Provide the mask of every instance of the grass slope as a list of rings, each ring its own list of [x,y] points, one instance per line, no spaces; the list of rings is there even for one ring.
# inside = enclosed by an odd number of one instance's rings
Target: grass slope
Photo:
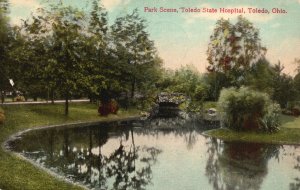
[[[90,121],[109,120],[129,117],[127,116],[137,115],[137,110],[123,111],[121,110],[117,116],[99,117],[97,113],[97,106],[86,103],[70,104],[70,114],[68,117],[64,116],[64,109],[63,104],[49,105],[22,105],[4,106],[6,118],[4,124],[0,125],[0,142],[1,144],[11,135],[19,131],[39,126],[58,124],[69,123],[83,121]],[[11,190],[18,189],[35,189],[44,190],[58,189],[62,190],[77,189],[82,189],[82,188],[65,182],[54,177],[20,158],[5,151],[1,147],[0,152],[0,189],[7,189]]]

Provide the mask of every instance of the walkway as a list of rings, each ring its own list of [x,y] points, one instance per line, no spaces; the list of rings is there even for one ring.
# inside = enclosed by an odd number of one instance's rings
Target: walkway
[[[0,105],[25,105],[38,104],[50,104],[53,102],[49,101],[29,101],[25,102],[5,102],[2,104],[0,102]],[[68,102],[77,103],[84,102],[88,102],[91,100],[87,99],[81,99],[77,100],[71,100]],[[65,103],[65,100],[55,100],[54,103]]]

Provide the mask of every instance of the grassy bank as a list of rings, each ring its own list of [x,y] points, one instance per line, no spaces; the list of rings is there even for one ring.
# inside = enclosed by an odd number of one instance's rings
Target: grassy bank
[[[6,106],[4,107],[6,119],[4,124],[0,125],[0,142],[1,144],[11,135],[19,131],[35,127],[49,125],[71,123],[75,122],[90,121],[110,120],[129,117],[133,115],[137,115],[138,111],[134,110],[124,111],[120,110],[118,115],[114,115],[106,117],[99,117],[97,113],[97,106],[92,104],[84,103],[70,104],[70,114],[68,117],[64,116],[64,109],[63,104],[51,105],[22,105]],[[47,190],[54,189],[58,189],[62,190],[67,189],[83,189],[81,188],[70,184],[56,178],[27,162],[1,149],[0,150],[0,189],[43,189]]]
[[[296,117],[281,115],[280,120],[281,120],[281,124],[280,131],[276,133],[269,134],[254,132],[238,132],[223,128],[209,131],[206,134],[213,137],[228,141],[236,141],[253,142],[262,143],[283,144],[300,144],[300,117],[296,118]]]

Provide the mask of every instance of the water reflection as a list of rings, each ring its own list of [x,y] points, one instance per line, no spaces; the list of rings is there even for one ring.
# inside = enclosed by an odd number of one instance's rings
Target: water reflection
[[[34,160],[40,164],[60,174],[62,174],[75,181],[80,182],[92,188],[103,189],[144,189],[151,182],[152,174],[151,166],[157,162],[157,157],[161,152],[161,150],[151,146],[136,146],[134,142],[134,134],[132,128],[120,129],[120,127],[92,127],[90,128],[79,128],[64,130],[56,130],[56,129],[37,131],[25,135],[22,139],[22,143],[18,140],[10,143],[14,150],[21,152],[25,156]],[[105,147],[110,137],[112,140],[106,149]]]
[[[298,154],[294,155],[296,154],[293,154],[294,159],[296,160],[294,168],[297,172],[298,170],[298,174],[297,177],[295,177],[293,182],[291,183],[290,184],[290,189],[293,190],[300,190],[300,155]]]
[[[278,159],[280,146],[276,145],[270,145],[255,143],[241,143],[219,142],[215,139],[212,139],[208,144],[208,150],[209,158],[207,161],[206,170],[206,174],[209,179],[209,181],[213,186],[214,189],[221,190],[248,189],[252,189],[257,190],[261,188],[261,184],[268,173],[268,161],[272,158]]]
[[[18,139],[9,143],[11,149],[22,154],[43,166],[59,174],[93,189],[134,189],[163,190],[167,189],[178,190],[187,189],[191,190],[198,189],[232,190],[239,189],[289,189],[293,190],[300,189],[300,146],[284,146],[250,143],[236,143],[224,142],[213,138],[205,137],[201,134],[206,128],[192,119],[187,121],[171,119],[167,120],[161,119],[146,122],[144,126],[136,127],[129,125],[121,126],[112,124],[92,127],[61,129],[52,129],[32,131],[23,135]]]

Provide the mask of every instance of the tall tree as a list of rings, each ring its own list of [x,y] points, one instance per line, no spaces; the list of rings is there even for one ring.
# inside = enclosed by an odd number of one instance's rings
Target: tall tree
[[[36,31],[39,23],[36,23],[31,25],[15,26],[12,28],[11,43],[11,48],[9,53],[10,57],[10,62],[14,65],[14,69],[9,72],[14,75],[15,88],[23,94],[26,100],[29,97],[33,97],[36,101],[37,97],[47,98],[47,89],[49,86],[48,84],[50,81],[45,80],[44,75],[45,66],[48,59],[47,53],[44,43],[44,38],[40,37],[36,37],[34,31]],[[31,36],[26,34],[31,33]]]
[[[111,91],[113,87],[116,83],[114,75],[117,73],[116,68],[114,65],[115,62],[112,59],[111,54],[110,56],[111,51],[109,47],[109,43],[111,43],[109,36],[108,20],[107,16],[107,12],[103,6],[101,5],[99,1],[95,0],[93,3],[92,10],[90,13],[89,27],[88,30],[89,34],[87,40],[87,46],[89,50],[87,54],[87,58],[90,64],[90,68],[87,69],[90,75],[93,83],[92,90],[90,94],[91,98],[99,97],[100,94],[100,100],[105,101],[104,99],[110,99],[110,97],[106,97],[109,91]]]
[[[273,84],[275,75],[274,70],[274,69],[268,61],[269,60],[264,59],[260,59],[256,64],[251,67],[249,71],[245,76],[245,85],[252,87],[254,89],[259,91],[268,93],[271,97],[273,94],[274,86]]]
[[[154,46],[154,42],[150,40],[149,35],[146,30],[147,25],[145,20],[139,16],[138,11],[134,10],[131,14],[128,14],[122,17],[117,18],[115,22],[112,26],[112,36],[114,41],[115,49],[115,53],[117,57],[119,65],[120,70],[121,70],[125,88],[129,89],[131,99],[135,97],[135,92],[142,84],[146,80],[145,75],[149,69],[153,68],[153,64],[155,64],[156,57],[156,49]]]
[[[7,0],[0,0],[0,92],[1,100],[2,104],[4,102],[5,92],[9,86],[9,66],[8,57],[9,37],[9,33],[10,29],[8,15],[8,11],[9,9]]]
[[[297,60],[296,58],[294,62],[297,64],[296,70],[295,70],[296,72],[296,76],[295,74],[294,81],[295,87],[297,91],[297,95],[298,94],[300,93],[300,59],[298,58]],[[300,98],[299,94],[297,98],[299,99]]]
[[[294,82],[292,77],[282,72],[284,68],[280,62],[279,62],[273,66],[274,73],[273,82],[273,91],[272,99],[278,102],[282,108],[286,108],[287,107],[287,103],[295,100],[297,94],[296,91]]]
[[[45,80],[49,80],[49,85],[62,93],[65,100],[65,114],[68,115],[69,109],[69,103],[72,93],[76,93],[85,87],[90,85],[89,76],[86,69],[87,65],[85,60],[87,52],[86,43],[86,28],[87,26],[85,13],[71,7],[66,7],[60,4],[61,5],[53,6],[50,10],[40,9],[38,15],[33,15],[32,19],[25,24],[26,31],[30,41],[34,41],[34,46],[41,44],[43,50],[46,50],[41,54],[36,54],[37,57],[44,57],[47,59],[40,63],[43,67],[42,73]]]
[[[266,48],[261,45],[261,41],[259,35],[259,30],[253,26],[253,24],[245,18],[240,15],[236,24],[233,24],[228,20],[221,19],[217,21],[216,26],[213,33],[210,38],[210,41],[207,52],[209,65],[207,69],[211,72],[218,72],[225,73],[233,85],[239,85],[243,79],[245,72],[248,71],[251,66],[256,63],[259,59],[263,58],[266,52]]]

